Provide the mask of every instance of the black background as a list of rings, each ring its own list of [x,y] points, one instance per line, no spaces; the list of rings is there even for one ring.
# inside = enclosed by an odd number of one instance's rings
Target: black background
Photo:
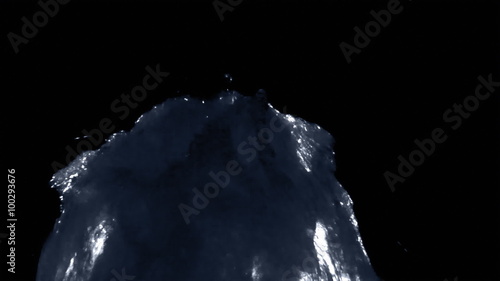
[[[352,197],[365,248],[378,275],[385,280],[488,280],[499,280],[499,159],[500,127],[498,89],[455,131],[442,118],[445,111],[474,93],[478,76],[493,73],[493,80],[499,81],[499,1],[401,1],[403,9],[360,53],[352,55],[352,63],[347,63],[339,47],[342,41],[353,45],[354,26],[364,27],[372,18],[369,11],[385,9],[389,1],[264,1],[244,0],[220,21],[211,1],[94,1],[74,0],[67,4],[26,44],[21,44],[16,55],[6,35],[10,32],[21,34],[22,16],[30,18],[40,8],[35,1],[2,1],[0,7],[2,43],[2,98],[5,125],[2,134],[5,168],[15,168],[17,183],[16,274],[6,280],[34,280],[39,254],[59,212],[58,194],[49,187],[53,161],[65,162],[65,146],[75,147],[82,130],[98,128],[100,119],[110,118],[118,130],[129,130],[140,115],[167,98],[187,94],[200,97],[209,97],[228,87],[250,96],[263,88],[274,107],[318,124],[332,133],[336,140],[337,177]],[[400,155],[406,156],[417,147],[412,141],[431,137],[431,130],[442,127],[449,137],[421,166],[392,192],[383,176],[385,171],[396,172]],[[146,65],[157,65],[172,74],[123,120],[109,108],[112,102],[142,82]],[[2,240],[2,261],[4,266],[6,242]],[[233,78],[231,85],[223,78],[229,72]]]

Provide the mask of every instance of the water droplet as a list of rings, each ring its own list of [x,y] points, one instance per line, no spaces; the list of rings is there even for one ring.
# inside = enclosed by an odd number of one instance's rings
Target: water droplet
[[[230,90],[230,86],[233,80],[233,78],[230,74],[226,73],[227,74],[224,74],[225,85],[225,89],[228,93]]]
[[[224,77],[229,83],[232,82],[233,79],[231,75],[227,73],[223,75],[225,76]]]

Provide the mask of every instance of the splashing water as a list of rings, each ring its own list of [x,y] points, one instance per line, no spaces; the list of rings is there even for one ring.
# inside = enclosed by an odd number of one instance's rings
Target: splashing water
[[[249,281],[286,280],[377,280],[361,241],[349,196],[336,179],[332,136],[317,125],[277,111],[261,97],[245,97],[235,92],[226,91],[213,100],[200,100],[188,97],[169,99],[142,116],[131,131],[114,134],[100,149],[82,154],[67,167],[53,175],[52,184],[61,194],[63,211],[44,247],[39,264],[37,281],[173,280],[180,281],[213,280]]]

